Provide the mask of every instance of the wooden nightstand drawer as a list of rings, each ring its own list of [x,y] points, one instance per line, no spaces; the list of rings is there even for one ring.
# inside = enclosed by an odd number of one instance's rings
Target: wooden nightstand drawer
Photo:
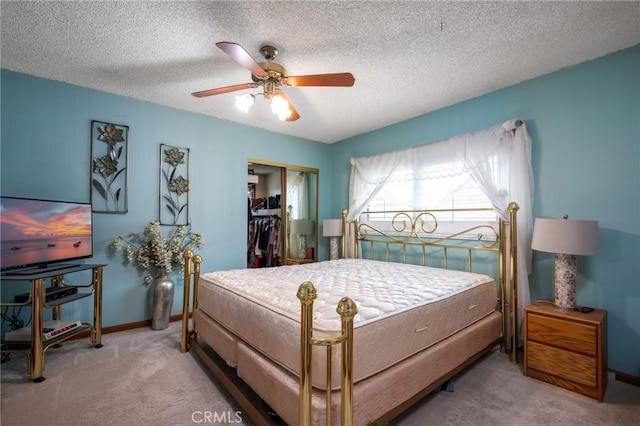
[[[597,384],[596,369],[596,358],[583,355],[573,352],[563,350],[535,342],[531,341],[528,348],[528,367],[534,369],[546,372],[553,375],[595,388]]]
[[[592,356],[596,355],[597,348],[596,329],[593,325],[574,322],[530,313],[527,318],[528,323],[527,332],[527,339],[540,342]]]
[[[606,340],[606,311],[597,309],[589,313],[583,313],[556,309],[552,303],[544,301],[537,301],[524,308],[524,347],[523,374],[603,401],[607,381]]]

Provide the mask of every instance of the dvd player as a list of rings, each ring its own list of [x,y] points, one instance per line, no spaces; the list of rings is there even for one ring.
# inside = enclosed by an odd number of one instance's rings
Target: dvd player
[[[78,288],[74,286],[65,286],[61,287],[46,287],[45,302],[50,302],[78,293]],[[14,296],[14,303],[25,303],[29,299],[30,293],[25,293]]]

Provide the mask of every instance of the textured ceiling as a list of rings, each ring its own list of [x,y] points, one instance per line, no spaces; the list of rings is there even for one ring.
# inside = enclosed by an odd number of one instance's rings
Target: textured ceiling
[[[364,133],[640,43],[640,2],[546,2],[430,2],[309,1],[153,2],[99,2],[1,1],[1,66],[7,69],[212,116],[284,134],[330,143]],[[296,122],[280,122],[261,97],[246,115],[234,107],[235,92],[201,99],[190,96],[192,92],[251,81],[250,74],[214,45],[219,41],[240,43],[256,60],[260,60],[259,47],[273,43],[280,51],[276,60],[292,75],[350,72],[356,77],[355,86],[348,88],[286,87],[285,91],[302,117]]]

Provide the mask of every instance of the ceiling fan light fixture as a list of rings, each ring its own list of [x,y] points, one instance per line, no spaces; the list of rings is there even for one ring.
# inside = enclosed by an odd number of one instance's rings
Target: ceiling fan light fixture
[[[247,114],[250,108],[254,103],[255,101],[255,95],[251,94],[246,94],[244,95],[236,96],[236,106],[241,110]]]
[[[237,63],[251,72],[251,82],[193,92],[192,95],[199,98],[223,94],[240,90],[262,88],[262,93],[240,96],[236,97],[236,106],[246,114],[255,101],[255,96],[260,95],[268,100],[272,100],[271,110],[283,121],[293,122],[299,119],[300,115],[283,91],[279,90],[280,86],[301,87],[315,86],[320,87],[350,87],[354,85],[355,79],[351,73],[309,74],[305,75],[289,76],[285,68],[272,61],[278,53],[277,49],[271,45],[262,46],[260,52],[267,62],[257,63],[243,47],[236,43],[222,41],[215,45]]]
[[[290,117],[293,111],[289,107],[289,103],[283,97],[279,95],[275,95],[272,99],[271,108],[272,112],[277,115],[281,121],[284,121]]]

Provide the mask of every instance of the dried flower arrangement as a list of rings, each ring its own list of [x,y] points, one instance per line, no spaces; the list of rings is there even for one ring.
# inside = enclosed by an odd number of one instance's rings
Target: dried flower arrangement
[[[124,262],[126,266],[134,264],[140,273],[144,275],[145,283],[151,283],[158,275],[170,273],[175,270],[181,275],[183,271],[184,260],[183,254],[186,249],[202,248],[204,242],[202,236],[192,231],[189,225],[173,227],[166,237],[162,235],[159,221],[153,221],[147,225],[142,233],[131,233],[125,237],[117,236],[109,247],[113,255],[119,251],[123,252]]]

